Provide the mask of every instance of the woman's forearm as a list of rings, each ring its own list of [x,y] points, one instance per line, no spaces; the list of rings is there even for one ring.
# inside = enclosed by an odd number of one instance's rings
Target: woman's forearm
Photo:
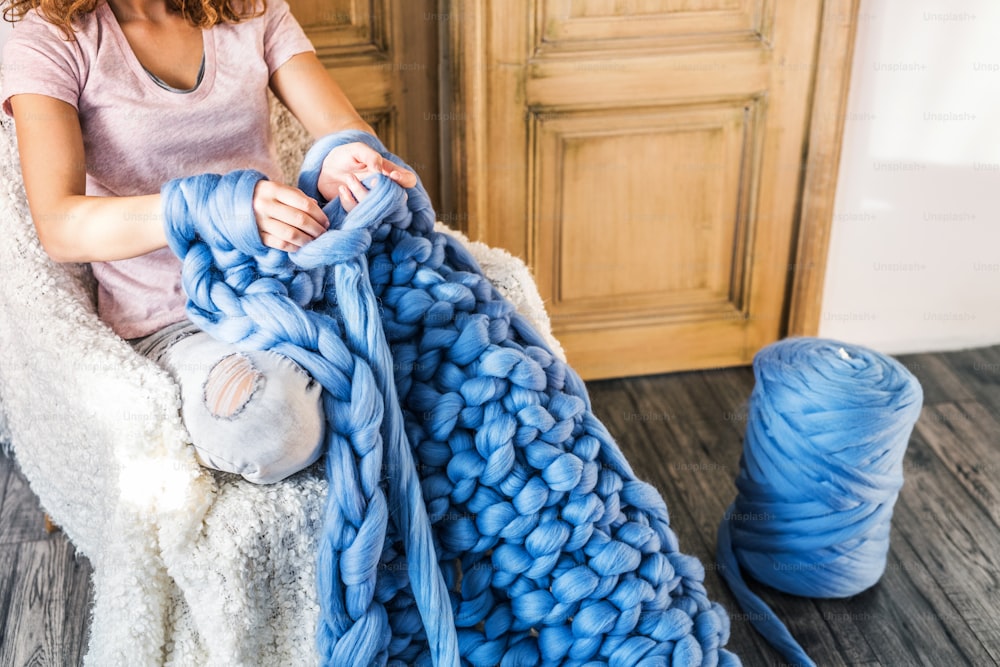
[[[167,246],[159,194],[131,197],[98,197],[86,195],[86,158],[80,122],[76,109],[66,102],[40,94],[21,94],[10,97],[16,124],[21,167],[28,202],[40,242],[50,257],[59,262],[107,261],[134,257]]]
[[[278,98],[302,124],[315,139],[342,130],[356,129],[375,135],[373,128],[360,116],[337,83],[332,78],[313,52],[295,55],[275,71],[271,78],[270,87]]]
[[[75,262],[108,261],[131,258],[165,247],[166,240],[159,194],[130,197],[101,197],[76,195],[32,206],[32,213],[40,241],[47,254],[57,262]]]

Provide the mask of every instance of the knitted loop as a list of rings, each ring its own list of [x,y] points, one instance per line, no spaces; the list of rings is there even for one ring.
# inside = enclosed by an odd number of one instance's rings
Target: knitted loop
[[[317,644],[324,664],[432,663],[439,665],[611,664],[616,665],[739,664],[724,648],[730,629],[724,611],[706,598],[701,564],[679,552],[663,501],[651,486],[637,480],[608,431],[592,414],[583,381],[548,349],[541,337],[488,282],[465,247],[434,229],[434,212],[421,184],[406,191],[382,175],[371,178],[369,195],[347,214],[336,201],[324,203],[331,230],[293,254],[262,249],[247,241],[246,217],[231,213],[249,207],[247,173],[173,181],[163,188],[170,247],[184,260],[183,280],[191,319],[212,334],[243,346],[273,348],[302,365],[323,387],[327,422],[326,461],[329,495],[318,560],[321,618]],[[304,159],[298,187],[315,199],[322,161],[335,146],[360,140],[405,167],[368,133],[347,132],[320,139]]]

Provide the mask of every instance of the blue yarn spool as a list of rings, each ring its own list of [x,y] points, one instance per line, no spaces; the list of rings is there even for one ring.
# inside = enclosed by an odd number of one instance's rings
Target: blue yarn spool
[[[793,664],[814,664],[771,609],[745,585],[740,568],[757,580],[784,592],[807,597],[838,598],[854,595],[876,584],[886,567],[893,506],[903,482],[903,456],[922,405],[922,390],[916,378],[895,359],[862,347],[825,339],[789,338],[762,349],[753,360],[755,384],[751,397],[740,470],[736,480],[738,495],[719,526],[717,552],[720,571],[756,629]]]
[[[707,598],[702,564],[681,552],[663,500],[653,487],[637,479],[614,440],[592,413],[584,382],[552,353],[527,320],[491,286],[463,245],[436,231],[429,199],[420,184],[406,192],[383,176],[371,179],[369,195],[347,214],[335,200],[324,205],[331,229],[296,253],[288,254],[262,246],[253,217],[250,197],[261,173],[246,171],[173,180],[162,189],[169,247],[181,258],[190,319],[214,336],[250,349],[270,348],[296,361],[322,385],[327,422],[326,473],[330,486],[317,566],[321,617],[316,646],[325,665],[614,665],[622,667],[733,666],[740,661],[723,648],[730,629],[725,611]],[[357,131],[323,137],[306,155],[299,187],[317,200],[316,181],[324,157],[337,145],[361,140],[401,165],[375,138]]]

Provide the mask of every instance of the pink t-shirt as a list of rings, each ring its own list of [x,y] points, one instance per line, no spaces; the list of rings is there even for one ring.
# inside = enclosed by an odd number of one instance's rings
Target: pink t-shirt
[[[281,178],[270,129],[267,92],[270,75],[293,55],[314,49],[283,0],[268,0],[266,14],[234,24],[221,24],[203,31],[205,64],[202,81],[192,92],[181,93],[165,90],[150,77],[136,58],[106,1],[76,23],[76,41],[67,41],[60,30],[32,10],[16,25],[3,51],[3,110],[10,115],[9,97],[21,93],[38,93],[66,101],[79,111],[87,161],[86,194],[105,196],[127,196],[157,193],[169,179],[204,173],[223,173],[242,168],[257,169],[275,181]],[[124,339],[142,336],[185,318],[179,262],[168,247],[128,260],[92,263],[99,284],[98,313]]]

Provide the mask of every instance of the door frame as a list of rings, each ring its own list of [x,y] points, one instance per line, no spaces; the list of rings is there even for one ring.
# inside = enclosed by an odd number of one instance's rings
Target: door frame
[[[822,313],[822,299],[828,251],[860,0],[824,0],[818,36],[816,65],[805,154],[799,188],[797,216],[793,231],[793,249],[782,324],[783,335],[816,336]],[[442,37],[443,57],[442,103],[461,123],[448,123],[442,130],[442,163],[449,168],[442,181],[456,184],[444,193],[444,210],[449,211],[450,223],[474,239],[478,236],[478,221],[487,220],[487,192],[476,176],[482,172],[486,157],[487,80],[490,69],[486,56],[487,44],[485,22],[487,0],[442,0],[448,17]]]
[[[860,0],[825,0],[819,38],[816,71],[799,212],[795,230],[797,236],[793,270],[787,298],[788,310],[784,327],[786,335],[817,336],[822,314],[822,300],[847,104]]]

